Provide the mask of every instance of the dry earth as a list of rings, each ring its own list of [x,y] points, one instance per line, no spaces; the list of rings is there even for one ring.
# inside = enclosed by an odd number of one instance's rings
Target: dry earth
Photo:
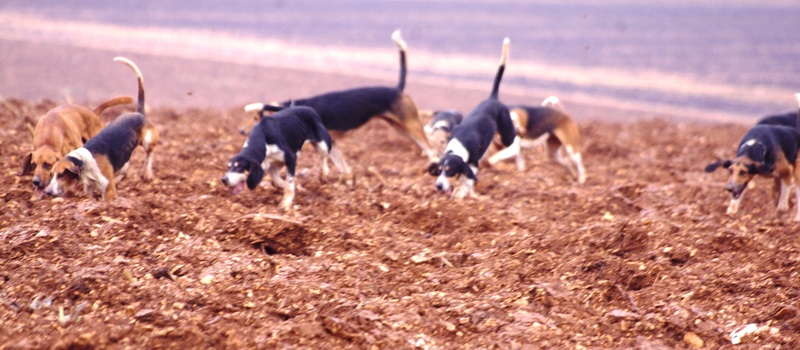
[[[512,163],[482,170],[477,188],[482,200],[454,201],[433,192],[433,179],[423,171],[427,164],[417,148],[381,122],[373,122],[340,143],[359,179],[353,189],[336,182],[335,171],[327,184],[320,183],[313,151],[303,152],[296,208],[287,213],[277,209],[280,193],[268,184],[232,197],[219,182],[227,159],[237,153],[244,139],[235,132],[243,111],[156,108],[149,115],[161,130],[163,143],[157,151],[155,182],[145,184],[135,175],[143,154],[135,152],[131,174],[119,187],[120,197],[105,203],[81,195],[31,202],[30,177],[18,177],[22,155],[30,149],[28,125],[55,103],[12,100],[0,109],[0,187],[0,349],[183,348],[513,348],[686,348],[703,344],[706,348],[731,347],[731,332],[753,323],[756,331],[742,339],[745,348],[800,348],[800,246],[791,214],[776,214],[770,199],[771,180],[758,180],[745,197],[740,215],[727,217],[723,172],[703,174],[703,166],[717,157],[730,156],[745,126],[686,124],[655,120],[627,123],[583,121],[584,158],[590,176],[586,185],[575,185],[564,170],[545,159],[542,152],[527,152],[528,170],[518,173]],[[119,110],[103,115],[109,121]]]

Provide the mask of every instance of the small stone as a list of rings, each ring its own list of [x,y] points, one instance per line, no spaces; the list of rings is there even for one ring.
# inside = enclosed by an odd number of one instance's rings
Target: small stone
[[[204,277],[199,281],[203,284],[208,284],[212,283],[213,280],[213,276],[209,275],[208,275]]]
[[[704,346],[704,342],[698,335],[693,332],[688,332],[684,335],[683,340],[694,348],[699,349],[703,347]]]

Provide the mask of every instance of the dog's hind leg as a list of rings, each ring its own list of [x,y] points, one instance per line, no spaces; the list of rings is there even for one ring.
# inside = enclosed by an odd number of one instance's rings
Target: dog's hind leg
[[[155,147],[158,143],[159,139],[159,135],[156,128],[150,124],[146,130],[142,140],[142,147],[144,150],[146,155],[142,178],[148,182],[154,179],[152,166],[153,160],[153,152]]]
[[[344,160],[337,146],[333,145],[331,148],[329,155],[332,162],[340,171],[343,175],[343,180],[347,185],[352,186],[355,184],[355,181],[351,170]]]
[[[329,152],[326,142],[318,142],[312,144],[314,149],[315,149],[319,156],[320,170],[320,183],[326,183],[330,171],[328,166],[328,162]]]
[[[500,161],[514,157],[516,162],[517,167],[519,171],[524,171],[525,167],[524,159],[521,153],[521,138],[517,135],[511,145],[499,151],[491,156],[488,160],[489,164],[493,166]]]
[[[292,204],[295,196],[295,185],[294,176],[287,173],[286,178],[286,186],[282,188],[284,189],[283,193],[283,197],[281,201],[280,206],[285,209],[291,209]]]
[[[578,183],[583,184],[586,180],[586,172],[584,167],[582,163],[582,157],[580,152],[576,152],[572,147],[568,145],[564,145],[566,152],[569,157],[569,161],[573,164],[578,174],[572,173],[576,176]]]

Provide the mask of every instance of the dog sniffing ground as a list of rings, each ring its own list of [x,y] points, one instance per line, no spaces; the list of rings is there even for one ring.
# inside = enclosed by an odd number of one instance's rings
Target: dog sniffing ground
[[[227,160],[238,152],[244,139],[236,131],[244,111],[156,107],[147,114],[159,127],[162,142],[154,163],[155,181],[146,184],[136,177],[144,152],[134,151],[130,176],[119,184],[117,198],[107,203],[78,197],[30,202],[30,177],[17,177],[31,138],[26,125],[55,104],[13,100],[0,108],[0,186],[0,348],[201,348],[540,348],[684,348],[702,344],[708,349],[731,343],[731,332],[755,323],[741,343],[766,348],[797,348],[800,344],[800,243],[791,211],[776,217],[770,197],[771,181],[758,178],[736,217],[724,215],[729,195],[724,190],[725,173],[704,174],[703,166],[719,157],[731,157],[746,125],[682,124],[656,120],[622,123],[579,120],[588,181],[579,187],[564,168],[548,160],[543,152],[524,152],[528,168],[520,174],[512,161],[483,169],[475,190],[487,199],[454,201],[434,192],[434,178],[425,173],[428,161],[414,144],[377,120],[340,143],[357,176],[354,189],[335,183],[335,168],[328,184],[318,182],[317,155],[308,147],[300,156],[296,210],[286,213],[277,208],[282,193],[268,185],[232,197],[220,182]],[[129,107],[117,107],[102,116],[105,121]],[[585,115],[588,120],[600,120],[602,116]]]

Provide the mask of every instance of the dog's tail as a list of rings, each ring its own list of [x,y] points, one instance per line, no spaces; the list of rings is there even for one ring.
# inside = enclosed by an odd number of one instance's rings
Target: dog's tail
[[[499,86],[504,72],[508,57],[509,51],[510,40],[507,36],[503,41],[503,45],[501,57],[498,70],[496,76],[494,80],[492,91],[490,97],[494,99],[498,99]]]
[[[399,81],[397,87],[400,91],[403,91],[405,86],[406,81],[407,69],[407,63],[406,54],[407,46],[404,40],[402,39],[400,29],[396,29],[393,33],[391,37],[394,42],[395,42],[399,49],[400,61],[400,70]]]
[[[258,112],[263,119],[264,115],[265,117],[264,112],[278,112],[288,107],[272,105],[273,104],[257,103],[252,103],[245,106],[244,109],[247,112]],[[293,100],[290,104],[294,104]]]
[[[795,93],[795,96],[797,100],[798,104],[798,114],[795,121],[795,130],[799,132],[800,132],[800,93]]]
[[[128,66],[135,72],[137,76],[138,86],[138,101],[137,112],[145,116],[145,99],[143,77],[141,72],[134,62],[124,57],[119,56],[114,58],[114,61],[120,62]]]
[[[99,115],[108,108],[118,105],[129,104],[133,103],[133,98],[129,96],[118,96],[113,98],[102,103],[94,108],[93,111],[95,115]]]

